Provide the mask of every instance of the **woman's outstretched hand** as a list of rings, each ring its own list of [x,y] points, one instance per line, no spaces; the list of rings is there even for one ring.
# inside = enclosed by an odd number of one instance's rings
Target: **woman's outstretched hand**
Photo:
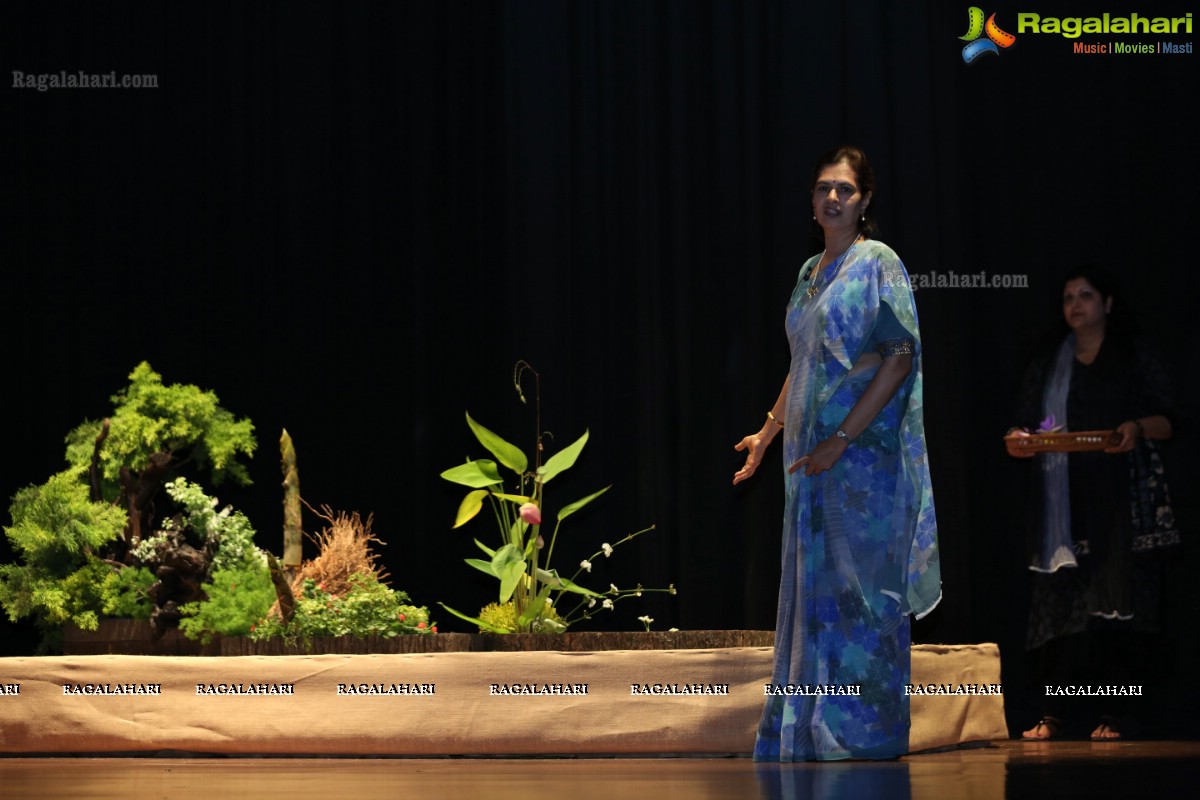
[[[770,440],[760,432],[746,436],[734,447],[736,451],[745,451],[747,455],[745,463],[741,469],[734,474],[733,483],[735,485],[753,476],[762,459],[765,450]]]

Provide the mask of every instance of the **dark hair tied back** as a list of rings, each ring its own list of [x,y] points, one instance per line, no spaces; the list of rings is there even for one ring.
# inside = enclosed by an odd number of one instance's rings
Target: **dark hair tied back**
[[[810,183],[810,193],[814,190],[821,171],[826,167],[844,163],[854,171],[857,178],[860,195],[875,194],[875,175],[866,154],[859,148],[845,144],[821,155],[814,166]],[[860,234],[867,238],[873,238],[877,230],[874,215],[874,198],[863,213],[864,219],[859,219],[858,226]],[[814,222],[814,226],[818,228],[819,236],[824,234]]]

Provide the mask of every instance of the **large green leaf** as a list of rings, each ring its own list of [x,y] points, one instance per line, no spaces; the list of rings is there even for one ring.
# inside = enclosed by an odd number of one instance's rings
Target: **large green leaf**
[[[573,466],[587,441],[589,433],[586,429],[584,434],[572,444],[551,456],[542,467],[540,473],[542,482],[546,483],[561,472]]]
[[[493,577],[499,577],[491,561],[485,561],[478,559],[467,558],[469,559],[464,559],[465,563]]]
[[[605,487],[590,495],[566,506],[558,512],[558,518],[560,521],[583,507],[606,492],[612,485]]]
[[[480,619],[463,614],[439,601],[439,604],[448,612],[491,633],[504,634],[513,633],[509,629],[493,625]]]
[[[522,505],[526,503],[532,502],[532,498],[525,496],[497,492],[493,495],[498,499],[505,500],[515,504]]]
[[[478,489],[468,493],[464,498],[459,508],[453,528],[457,529],[477,515],[482,508],[483,500],[488,494],[487,489]]]
[[[497,458],[499,462],[518,474],[522,474],[526,471],[528,462],[524,453],[518,448],[477,422],[467,412],[466,417],[468,424],[482,445]]]
[[[499,575],[501,583],[499,597],[499,602],[504,603],[510,600],[516,588],[525,574],[526,563],[523,561],[506,564]]]
[[[494,573],[501,581],[499,602],[503,603],[509,600],[520,580],[525,573],[526,563],[521,549],[513,544],[506,544],[497,551],[491,562]]]
[[[503,483],[495,463],[489,459],[480,459],[447,470],[441,473],[441,477],[449,481],[475,488],[488,487]]]

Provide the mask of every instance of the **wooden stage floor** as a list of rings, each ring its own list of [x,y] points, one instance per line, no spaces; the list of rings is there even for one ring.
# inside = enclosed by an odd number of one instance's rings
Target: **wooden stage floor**
[[[966,798],[1191,797],[1200,778],[1200,742],[1043,742],[1000,741],[986,747],[910,756],[896,762],[759,765],[745,758],[439,758],[312,758],[186,757],[124,758],[0,757],[0,798],[36,798],[181,800],[246,797],[265,800],[439,798],[450,800],[527,800],[532,797],[563,797],[572,800],[694,800],[818,798]]]

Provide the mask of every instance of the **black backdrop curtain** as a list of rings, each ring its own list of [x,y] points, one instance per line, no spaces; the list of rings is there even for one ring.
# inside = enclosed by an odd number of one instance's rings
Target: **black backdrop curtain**
[[[254,421],[260,440],[251,489],[223,488],[218,495],[250,515],[264,547],[280,549],[277,438],[285,426],[298,446],[302,492],[310,503],[372,514],[392,581],[423,604],[478,608],[495,588],[461,562],[491,530],[450,531],[460,492],[437,474],[479,451],[464,424],[463,411],[528,449],[536,425],[510,386],[513,363],[525,358],[542,374],[543,426],[560,446],[590,430],[585,458],[549,488],[553,506],[613,483],[607,497],[563,527],[560,567],[652,522],[657,530],[595,565],[594,584],[679,586],[678,597],[649,595],[592,625],[629,630],[647,613],[658,629],[773,628],[782,504],[779,452],[753,483],[731,488],[737,439],[759,426],[788,368],[781,316],[801,261],[817,249],[809,224],[808,174],[816,154],[843,141],[861,145],[876,162],[881,235],[914,273],[1024,275],[1028,288],[927,289],[917,292],[926,356],[926,416],[942,547],[945,602],[913,629],[916,641],[994,641],[1019,650],[1025,590],[1017,525],[1020,483],[1000,444],[1029,346],[1056,323],[1057,275],[1069,264],[1098,261],[1121,273],[1130,304],[1175,362],[1193,399],[1195,359],[1187,332],[1196,286],[1191,231],[1197,219],[1194,131],[1180,111],[1197,88],[1195,55],[1104,58],[1072,54],[1070,39],[1022,34],[1012,49],[966,66],[960,55],[967,8],[957,3],[763,2],[424,2],[329,4],[8,4],[3,13],[4,72],[156,74],[157,90],[3,90],[5,171],[3,332],[8,416],[0,487],[7,496],[61,468],[62,435],[84,418],[99,418],[136,363],[147,359],[166,379],[215,390],[227,408]],[[1194,440],[1183,423],[1172,456],[1182,486],[1194,480]],[[27,628],[4,623],[6,653],[31,648]],[[1042,14],[1077,15],[1087,4],[1060,2]],[[1187,4],[1154,3],[1153,14],[1185,14]],[[1015,33],[1017,10],[1003,7],[996,19]],[[1184,526],[1195,503],[1177,491]],[[1197,605],[1176,595],[1181,616]],[[1180,636],[1182,660],[1196,644]],[[464,629],[440,613],[443,630]]]

